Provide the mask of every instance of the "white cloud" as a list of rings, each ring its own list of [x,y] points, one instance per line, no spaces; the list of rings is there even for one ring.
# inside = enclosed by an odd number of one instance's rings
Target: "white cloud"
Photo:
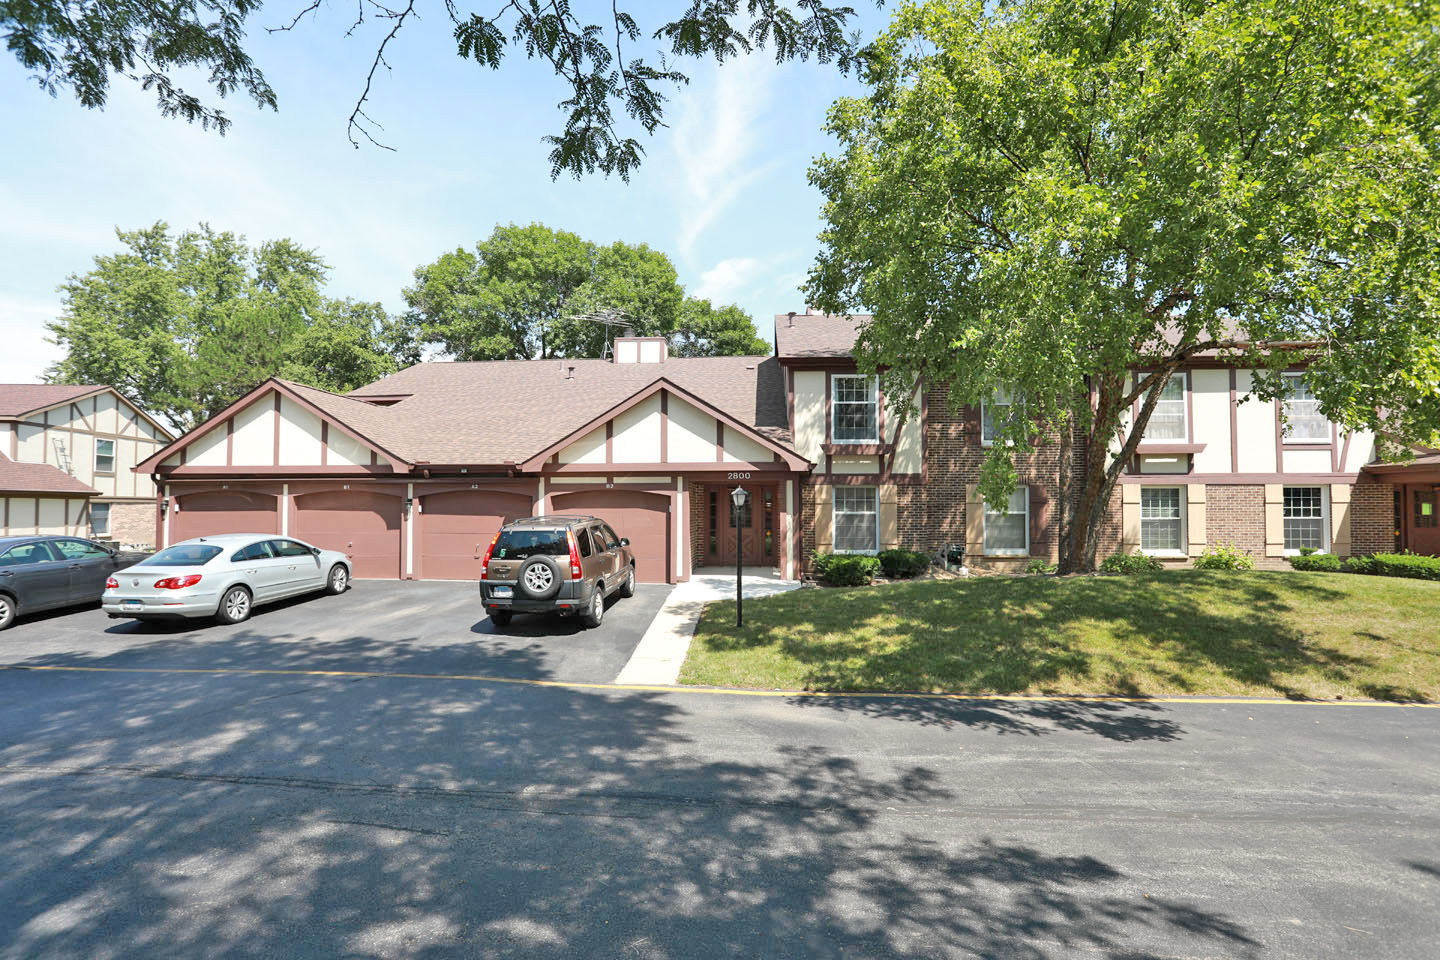
[[[710,300],[717,305],[729,304],[740,300],[747,289],[763,270],[763,265],[759,259],[751,257],[736,257],[723,260],[701,274],[700,280],[691,294],[697,297]]]
[[[61,306],[58,300],[50,301],[0,294],[0,335],[6,340],[6,349],[0,353],[0,383],[37,383],[46,368],[63,354],[59,347],[44,340],[46,334],[43,325],[60,314]]]

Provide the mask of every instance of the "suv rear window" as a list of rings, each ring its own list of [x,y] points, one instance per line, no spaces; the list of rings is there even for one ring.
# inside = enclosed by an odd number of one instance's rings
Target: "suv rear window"
[[[493,555],[494,559],[525,559],[536,555],[553,556],[566,556],[570,552],[565,530],[514,529],[503,532],[496,543]]]

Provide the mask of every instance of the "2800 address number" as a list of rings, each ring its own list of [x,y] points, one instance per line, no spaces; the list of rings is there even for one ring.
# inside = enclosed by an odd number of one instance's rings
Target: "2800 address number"
[[[730,480],[747,480],[751,479],[752,475],[750,472],[730,472],[726,478]]]

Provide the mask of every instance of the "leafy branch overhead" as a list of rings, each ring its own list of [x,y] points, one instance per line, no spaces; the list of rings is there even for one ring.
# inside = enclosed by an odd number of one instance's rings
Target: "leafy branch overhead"
[[[543,138],[550,147],[551,177],[599,172],[628,178],[645,153],[637,135],[663,127],[668,90],[689,82],[678,61],[712,59],[721,64],[737,56],[770,49],[778,61],[815,59],[847,71],[857,62],[858,38],[845,32],[855,10],[817,0],[695,0],[673,19],[644,26],[616,0],[584,7],[565,0],[508,0],[494,12],[464,8],[458,0],[444,0],[460,57],[497,71],[513,49],[548,65],[569,91],[557,105],[565,119],[560,132]],[[219,98],[241,91],[261,107],[277,108],[277,97],[243,45],[245,21],[261,7],[258,0],[3,0],[0,4],[0,36],[33,78],[52,96],[69,89],[86,107],[104,107],[112,77],[125,77],[156,93],[161,112],[225,132],[231,121],[222,111],[176,85],[173,72],[190,66],[209,70],[208,84]],[[347,136],[357,148],[363,141],[386,149],[381,124],[367,112],[379,73],[391,69],[386,55],[407,23],[421,16],[415,0],[391,6],[376,0],[357,0],[355,17],[345,36],[371,38],[376,49],[347,122]],[[323,0],[304,0],[300,9],[267,32],[291,32],[316,15]]]

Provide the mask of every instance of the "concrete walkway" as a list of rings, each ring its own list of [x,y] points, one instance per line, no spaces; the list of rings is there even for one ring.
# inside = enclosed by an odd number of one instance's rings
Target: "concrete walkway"
[[[690,580],[676,586],[657,614],[615,682],[642,684],[675,684],[703,608],[708,603],[735,598],[735,573],[733,569],[708,567],[697,569]],[[743,569],[743,596],[747,599],[767,596],[796,589],[800,586],[800,581],[780,579],[773,568],[748,567]]]

